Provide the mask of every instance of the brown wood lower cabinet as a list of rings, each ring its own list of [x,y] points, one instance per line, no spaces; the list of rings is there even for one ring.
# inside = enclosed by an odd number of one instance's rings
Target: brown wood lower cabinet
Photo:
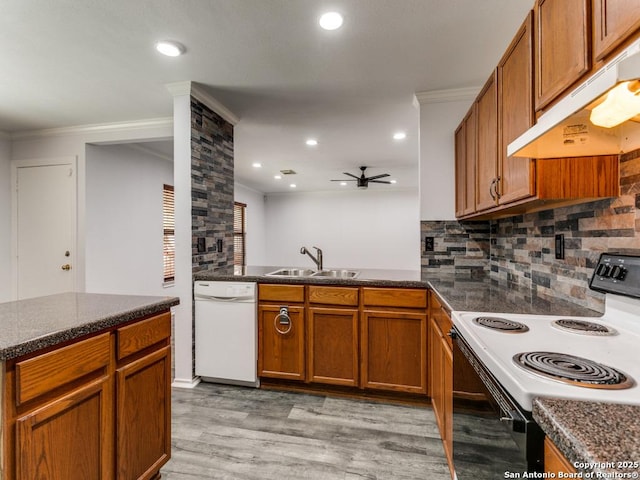
[[[258,373],[260,377],[305,381],[305,336],[304,305],[287,305],[283,303],[279,305],[259,304],[258,309],[258,334],[259,338]],[[281,311],[282,307],[286,309],[286,313]]]
[[[113,478],[112,471],[111,438],[113,434],[111,398],[111,380],[105,376],[16,419],[16,479],[24,480],[43,479],[104,479]]]
[[[93,336],[40,354],[36,353],[8,361],[4,363],[2,434],[3,447],[2,480],[53,479],[147,480],[157,478],[160,469],[170,457],[170,381],[171,365],[170,342],[171,318],[168,312],[135,321],[120,328],[115,327]]]
[[[434,413],[440,432],[447,459],[451,469],[453,448],[452,437],[453,429],[452,425],[453,413],[453,359],[451,338],[447,335],[452,325],[450,317],[444,310],[434,294],[430,291],[429,302],[429,373],[431,400]]]
[[[328,384],[358,387],[358,360],[359,356],[358,327],[358,310],[351,308],[334,308],[310,307],[308,311],[308,331],[307,348],[309,372],[309,381]]]
[[[426,313],[399,311],[382,311],[364,310],[362,318],[362,351],[361,370],[363,387],[368,388],[423,394],[427,394],[426,349]]]
[[[135,479],[150,479],[157,473],[162,465],[169,459],[171,447],[170,422],[165,421],[170,417],[171,393],[170,388],[171,362],[170,358],[171,346],[166,346],[126,365],[116,371],[117,407],[116,447],[117,461],[117,478],[122,480]]]
[[[560,472],[567,474],[576,474],[576,470],[569,461],[549,438],[545,436],[544,443],[544,468],[545,472],[553,473],[556,476],[551,478],[557,478]]]

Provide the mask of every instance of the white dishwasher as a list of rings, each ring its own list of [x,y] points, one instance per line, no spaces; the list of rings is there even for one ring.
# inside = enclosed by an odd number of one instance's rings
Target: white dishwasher
[[[257,330],[256,307],[256,284],[244,282],[196,281],[194,285],[195,317],[195,373],[205,381],[258,387],[259,383],[257,376]]]

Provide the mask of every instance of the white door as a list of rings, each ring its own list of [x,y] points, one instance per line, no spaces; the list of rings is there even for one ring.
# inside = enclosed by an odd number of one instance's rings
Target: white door
[[[14,171],[15,191],[15,218],[16,286],[18,299],[47,295],[75,290],[75,281],[74,266],[76,238],[76,188],[75,159],[71,159],[67,162],[40,164],[17,164]]]

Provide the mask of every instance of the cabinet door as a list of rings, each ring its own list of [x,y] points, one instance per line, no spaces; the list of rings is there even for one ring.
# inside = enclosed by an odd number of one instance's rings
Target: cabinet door
[[[530,13],[516,35],[512,43],[498,66],[499,114],[499,141],[500,145],[499,164],[499,175],[500,179],[498,183],[499,203],[505,204],[535,195],[534,169],[534,161],[528,158],[506,157],[507,146],[533,125],[533,77],[532,73],[533,55],[533,44],[532,27],[533,15]]]
[[[150,479],[157,475],[159,469],[170,459],[171,439],[170,431],[171,405],[170,377],[171,373],[171,346],[166,346],[126,365],[116,371],[117,385],[117,415],[116,436],[117,476],[118,480]]]
[[[591,67],[590,56],[590,45],[591,25],[589,21],[590,0],[538,0],[535,6],[534,16],[536,35],[536,42],[535,71],[536,85],[535,105],[536,111],[541,110],[580,79],[585,73],[589,72]]]
[[[106,480],[113,477],[112,467],[113,429],[112,382],[107,376],[72,392],[16,420],[16,480],[51,479],[99,479]]]
[[[429,357],[429,373],[428,377],[430,386],[429,390],[431,397],[434,414],[440,430],[443,431],[443,406],[442,408],[443,396],[442,365],[442,342],[441,333],[434,318],[430,318],[429,323],[429,330],[428,334],[429,342],[429,347],[428,351]]]
[[[281,306],[260,304],[258,310],[259,357],[258,366],[259,376],[295,380],[305,380],[305,350],[304,345],[305,339],[304,306],[287,306],[287,317],[280,314]]]
[[[442,345],[441,358],[442,398],[442,407],[443,429],[441,433],[446,454],[450,465],[452,464],[453,444],[453,360],[452,351],[443,337]]]
[[[358,386],[358,357],[359,353],[358,340],[358,310],[354,309],[324,308],[310,307],[308,313],[308,339],[307,348],[309,371],[309,381],[314,382],[339,385]]]
[[[456,210],[456,216],[458,217],[471,214],[475,212],[475,173],[476,151],[477,136],[476,123],[476,106],[475,102],[456,131],[455,142],[456,155],[455,162]]]
[[[600,61],[626,40],[635,32],[640,29],[640,0],[593,0],[594,60]]]
[[[365,388],[370,388],[426,394],[427,388],[426,353],[426,313],[415,313],[388,311],[374,311],[364,310],[362,320],[362,364],[361,368],[362,384]]]
[[[477,128],[478,134],[477,141],[475,210],[480,211],[493,207],[497,205],[496,187],[497,179],[498,154],[497,101],[497,85],[494,73],[485,85],[477,100]]]

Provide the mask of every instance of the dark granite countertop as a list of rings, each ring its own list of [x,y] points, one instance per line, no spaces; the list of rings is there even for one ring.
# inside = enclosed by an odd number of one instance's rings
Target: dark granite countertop
[[[241,281],[278,284],[311,284],[357,286],[369,286],[415,288],[427,288],[427,283],[421,279],[420,271],[404,270],[362,269],[354,268],[361,274],[356,278],[350,279],[323,277],[289,277],[267,276],[267,273],[278,270],[283,267],[267,266],[251,266],[245,268],[242,273],[237,274],[206,271],[199,272],[194,275],[194,281]]]
[[[594,478],[638,478],[640,474],[640,406],[547,398],[535,398],[533,405],[533,417],[552,441],[579,472],[586,474],[594,471]]]
[[[532,290],[485,277],[481,278],[423,275],[423,279],[438,296],[447,310],[452,311],[463,311],[501,313],[580,316],[593,317],[602,315],[602,313],[564,300],[538,296]]]
[[[601,313],[564,300],[559,300],[536,296],[530,289],[499,282],[488,277],[475,278],[447,275],[422,274],[418,271],[373,269],[355,269],[361,273],[356,279],[305,277],[287,277],[267,276],[266,274],[283,267],[271,266],[248,267],[236,274],[217,271],[203,271],[194,275],[194,281],[243,281],[282,284],[310,284],[412,288],[431,288],[438,295],[446,309],[450,311],[463,311],[534,314],[547,314],[577,316],[600,316]]]
[[[44,348],[121,324],[140,317],[160,312],[178,304],[180,300],[176,297],[166,297],[119,295],[79,293],[64,293],[54,295],[3,303],[0,303],[0,361],[11,359]]]

